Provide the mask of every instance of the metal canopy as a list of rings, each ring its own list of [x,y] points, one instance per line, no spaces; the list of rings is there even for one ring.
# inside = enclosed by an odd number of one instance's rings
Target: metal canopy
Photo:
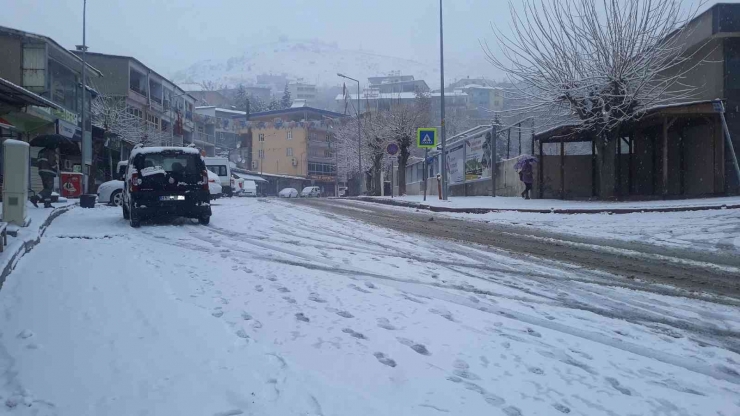
[[[26,106],[33,105],[41,107],[48,107],[60,110],[63,108],[62,107],[26,89],[12,83],[0,77],[0,106],[5,107],[5,106],[17,108],[21,108]]]

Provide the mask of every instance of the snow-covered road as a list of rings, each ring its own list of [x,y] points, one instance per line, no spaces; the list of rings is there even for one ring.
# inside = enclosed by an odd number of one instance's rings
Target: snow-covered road
[[[508,415],[738,415],[740,411],[740,311],[734,299],[698,300],[640,290],[638,283],[615,285],[615,276],[458,243],[403,234],[274,198],[219,200],[208,228],[186,221],[130,228],[116,208],[74,209],[55,220],[42,241],[15,269],[0,292],[0,414],[37,415]]]

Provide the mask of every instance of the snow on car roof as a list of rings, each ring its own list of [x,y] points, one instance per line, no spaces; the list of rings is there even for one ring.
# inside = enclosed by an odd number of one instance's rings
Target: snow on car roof
[[[131,153],[131,157],[134,157],[140,154],[148,154],[166,152],[178,152],[188,154],[193,154],[200,155],[200,151],[198,149],[190,147],[142,147],[133,149]]]

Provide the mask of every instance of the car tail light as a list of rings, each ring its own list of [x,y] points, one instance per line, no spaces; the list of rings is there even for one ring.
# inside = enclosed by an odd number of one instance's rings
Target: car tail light
[[[207,170],[203,170],[202,173],[203,177],[202,188],[204,190],[209,190],[209,184],[208,186],[209,180]]]
[[[137,173],[133,173],[131,177],[130,185],[129,190],[131,192],[137,192],[139,188],[140,180]]]

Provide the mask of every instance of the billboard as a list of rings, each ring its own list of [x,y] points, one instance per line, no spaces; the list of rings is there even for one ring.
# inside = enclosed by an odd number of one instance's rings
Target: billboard
[[[490,171],[491,151],[490,144],[485,135],[480,136],[465,140],[465,181],[471,181],[486,178],[491,176]]]
[[[465,180],[465,171],[464,148],[463,144],[448,151],[447,156],[447,160],[448,184],[454,184],[463,183]]]

